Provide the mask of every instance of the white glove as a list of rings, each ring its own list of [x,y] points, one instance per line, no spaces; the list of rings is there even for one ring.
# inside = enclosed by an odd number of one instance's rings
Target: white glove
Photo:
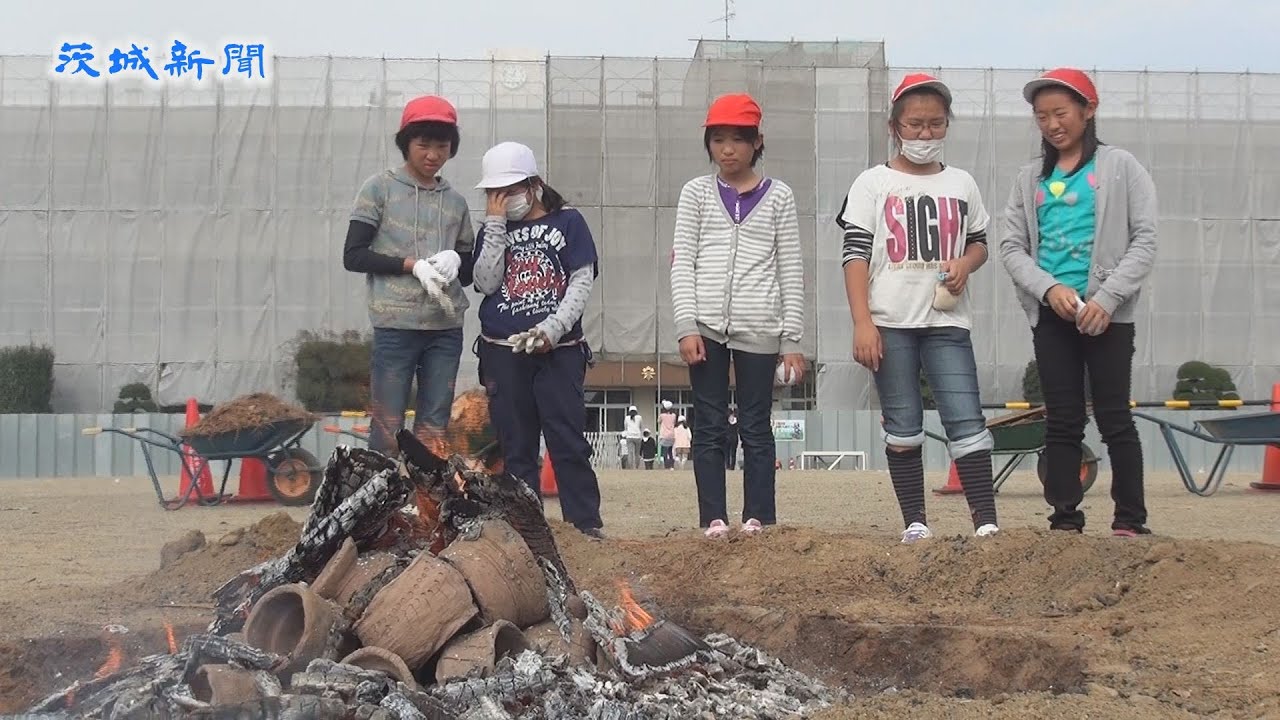
[[[512,352],[516,354],[522,353],[533,354],[541,345],[544,341],[540,332],[536,329],[532,329],[524,332],[511,335],[507,340],[513,343]]]
[[[413,264],[412,274],[417,278],[428,293],[433,295],[439,293],[443,286],[447,285],[445,279],[435,266],[430,260],[420,259]]]
[[[446,286],[453,283],[457,279],[461,264],[461,259],[458,253],[453,250],[444,250],[428,259],[429,261],[443,279]]]

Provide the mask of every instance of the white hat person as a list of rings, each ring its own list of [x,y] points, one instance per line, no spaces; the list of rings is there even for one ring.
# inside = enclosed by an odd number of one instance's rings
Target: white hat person
[[[507,141],[498,144],[489,149],[482,158],[482,180],[476,185],[476,189],[497,189],[507,187],[539,175],[536,159],[532,150],[528,147],[517,142]]]

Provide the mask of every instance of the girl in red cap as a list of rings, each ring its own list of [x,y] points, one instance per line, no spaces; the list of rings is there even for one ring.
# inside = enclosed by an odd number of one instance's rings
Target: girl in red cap
[[[456,110],[445,98],[423,95],[406,103],[395,142],[403,157],[403,165],[379,172],[366,180],[356,197],[343,252],[344,269],[367,276],[369,316],[374,330],[371,366],[371,397],[370,448],[385,453],[396,453],[396,433],[402,428],[414,378],[418,381],[414,426],[415,436],[441,435],[449,422],[463,343],[463,319],[469,302],[463,288],[471,283],[472,255],[475,235],[466,199],[439,174],[444,166],[457,152],[460,141]]]
[[[854,181],[836,222],[844,231],[842,259],[849,305],[854,324],[854,358],[873,372],[882,408],[887,463],[905,526],[901,542],[910,543],[933,537],[926,518],[922,447],[925,439],[920,375],[922,368],[933,393],[978,537],[998,533],[991,464],[992,439],[981,410],[976,365],[970,333],[972,307],[965,291],[969,277],[987,261],[987,215],[977,185],[968,172],[941,162],[942,150],[952,114],[950,89],[934,77],[908,74],[893,94],[888,129],[899,151],[888,163],[866,170]]]
[[[1156,193],[1151,177],[1131,153],[1101,144],[1096,129],[1097,91],[1088,76],[1079,70],[1060,67],[1026,84],[1023,97],[1031,104],[1042,138],[1043,159],[1021,168],[1004,214],[1000,242],[1001,259],[1012,279],[1033,330],[1033,342],[1047,412],[1045,500],[1053,507],[1050,528],[1082,532],[1085,523],[1079,474],[1086,414],[1084,378],[1087,370],[1097,425],[1109,452],[1113,472],[1114,534],[1122,537],[1147,533],[1141,444],[1129,408],[1135,333],[1134,315],[1142,285],[1151,270],[1156,250]]]
[[[719,171],[691,180],[683,187],[677,207],[671,274],[674,319],[681,356],[689,366],[694,399],[692,420],[696,425],[692,446],[700,522],[708,538],[723,538],[729,533],[725,481],[730,367],[732,363],[743,452],[744,494],[742,532],[753,535],[775,521],[775,448],[770,419],[775,374],[788,383],[800,382],[806,367],[800,346],[804,325],[804,280],[797,209],[791,188],[780,180],[759,175],[754,168],[764,152],[760,107],[749,95],[737,94],[720,97],[709,108],[704,127],[704,147]]]

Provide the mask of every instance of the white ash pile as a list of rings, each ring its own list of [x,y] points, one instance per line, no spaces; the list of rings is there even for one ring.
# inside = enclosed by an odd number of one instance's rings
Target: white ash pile
[[[33,707],[25,717],[126,719],[145,718],[367,720],[597,719],[737,717],[776,718],[804,716],[837,700],[837,692],[724,635],[697,638],[673,623],[652,617],[623,587],[621,607],[611,609],[573,585],[536,495],[513,475],[479,472],[474,461],[455,455],[445,459],[430,452],[408,432],[401,432],[399,459],[341,446],[334,452],[297,545],[284,555],[240,574],[214,593],[218,616],[205,633],[186,638],[176,652],[148,657],[108,675],[76,683]]]

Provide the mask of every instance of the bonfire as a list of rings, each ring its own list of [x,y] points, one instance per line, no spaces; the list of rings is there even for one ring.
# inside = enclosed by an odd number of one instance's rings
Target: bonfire
[[[797,717],[829,705],[839,693],[722,633],[698,637],[635,600],[631,587],[620,581],[614,606],[575,586],[535,493],[514,475],[487,472],[474,457],[436,455],[407,431],[399,432],[397,457],[341,446],[334,451],[297,544],[285,554],[238,574],[215,592],[216,617],[206,630],[177,642],[169,631],[170,652],[146,657],[127,667],[119,656],[89,679],[78,681],[31,708],[32,717],[139,718],[307,718],[323,720],[591,718]]]

